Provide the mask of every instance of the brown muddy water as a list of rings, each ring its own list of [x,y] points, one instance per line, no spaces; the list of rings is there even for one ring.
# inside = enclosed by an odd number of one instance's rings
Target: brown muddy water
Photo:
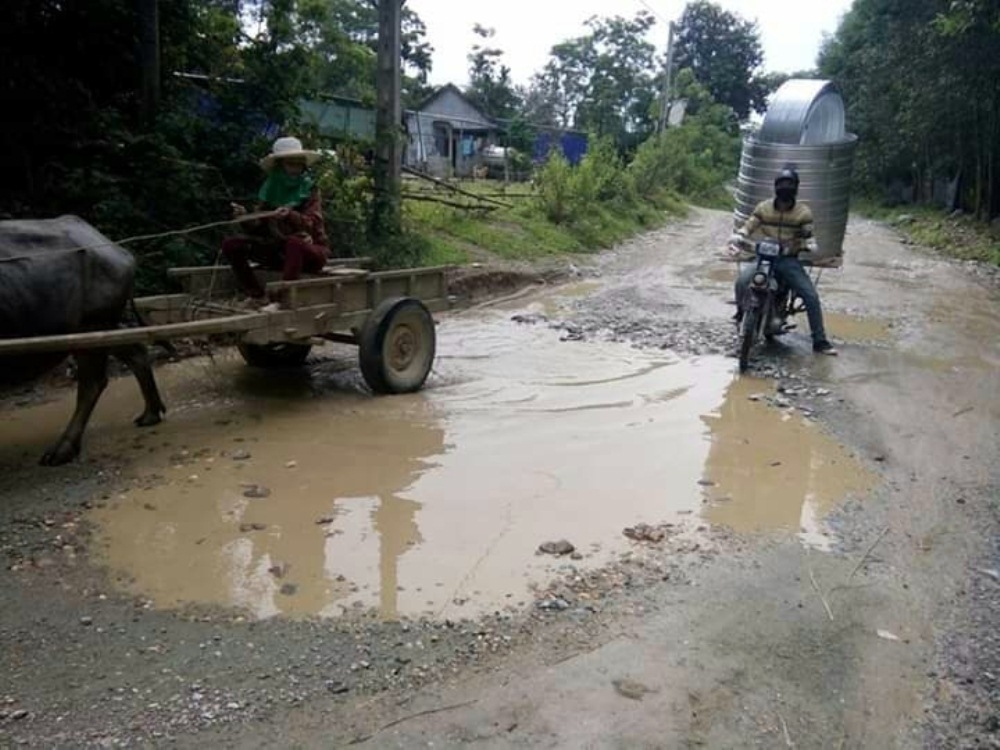
[[[860,316],[824,310],[824,320],[828,333],[837,340],[853,343],[888,343],[894,339],[893,327],[890,322],[876,318]],[[695,272],[697,276],[711,283],[707,287],[714,289],[727,287],[731,288],[737,272],[735,266],[731,263],[701,265]],[[831,285],[831,279],[826,278],[824,284],[822,279],[818,287],[822,298]],[[796,322],[807,330],[806,316],[802,314],[796,318]]]
[[[92,457],[127,455],[131,464],[121,491],[95,502],[96,552],[120,586],[165,608],[194,603],[230,605],[257,617],[329,615],[375,607],[387,618],[402,615],[464,616],[529,603],[533,584],[543,583],[567,560],[536,555],[538,544],[568,538],[585,557],[576,565],[600,566],[628,547],[621,529],[636,522],[722,525],[741,532],[777,531],[800,535],[806,544],[825,545],[824,515],[838,502],[870,487],[874,481],[844,449],[801,417],[749,398],[772,388],[767,382],[735,378],[732,359],[685,359],[608,343],[561,342],[549,328],[510,323],[509,312],[482,311],[445,319],[439,326],[439,358],[426,390],[413,396],[373,398],[362,392],[351,349],[331,349],[301,372],[255,372],[231,353],[167,366],[157,372],[170,411],[164,424],[149,431],[132,428],[128,420],[141,404],[132,379],[115,380],[98,407],[84,450]],[[72,404],[68,392],[48,404],[6,411],[0,427],[0,464],[35,457],[63,425]]]

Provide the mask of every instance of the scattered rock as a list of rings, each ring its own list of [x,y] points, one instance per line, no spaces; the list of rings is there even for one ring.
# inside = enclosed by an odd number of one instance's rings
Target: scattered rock
[[[230,456],[232,460],[237,461],[243,461],[251,459],[251,454],[249,451],[242,449],[233,452]]]
[[[10,720],[21,720],[28,717],[29,713],[26,709],[18,709],[10,714]]]
[[[267,528],[265,524],[259,523],[242,523],[239,528],[241,533],[248,533],[254,531],[262,531]]]
[[[887,640],[897,642],[901,640],[898,636],[891,632],[883,629],[878,629],[877,632],[878,637]]]
[[[346,683],[330,680],[325,683],[326,689],[331,693],[336,695],[348,693],[350,691],[350,687]]]
[[[705,487],[713,487],[717,485],[713,480],[703,479],[698,481],[698,485]]]
[[[512,322],[528,325],[538,324],[547,322],[548,318],[544,315],[539,313],[534,313],[530,314],[517,314],[511,317]]]
[[[560,597],[553,597],[551,598],[543,599],[536,602],[536,608],[547,611],[564,611],[570,608],[571,605],[565,600]]]
[[[289,596],[293,595],[297,593],[297,585],[292,583],[285,583],[280,587],[279,591],[282,595]]]
[[[89,616],[82,616],[79,620],[80,624],[85,626],[89,626],[93,624],[93,618]]]
[[[540,553],[560,556],[572,554],[575,550],[575,546],[566,540],[560,540],[558,541],[551,541],[542,543],[538,549]]]
[[[627,527],[622,531],[626,537],[635,541],[658,543],[663,541],[667,535],[667,526],[654,527],[644,523],[640,523],[633,527]]]
[[[622,696],[632,700],[643,700],[645,694],[649,693],[658,692],[634,680],[626,679],[617,679],[612,681],[612,685],[617,693]]]
[[[999,583],[1000,583],[1000,570],[996,569],[980,568],[975,568],[976,572],[986,576]]]
[[[335,520],[335,518],[331,516],[325,516],[327,517],[322,517],[316,520],[316,525],[328,525],[332,524]]]
[[[285,468],[289,469],[293,469],[297,467],[298,465],[297,461],[293,460],[291,460],[287,462],[286,461]]]
[[[243,497],[254,499],[264,499],[270,497],[271,493],[270,489],[264,486],[255,484],[244,485]]]

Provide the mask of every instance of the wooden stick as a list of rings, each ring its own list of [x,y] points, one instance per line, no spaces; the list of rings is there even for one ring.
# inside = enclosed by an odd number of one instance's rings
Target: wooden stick
[[[169,236],[183,235],[217,227],[243,223],[276,217],[278,211],[265,211],[246,214],[226,220],[209,223],[176,230],[171,230],[160,233],[134,236],[99,244],[73,249],[88,249],[105,246],[109,244],[125,244],[138,241],[157,239]]]
[[[419,194],[403,192],[401,195],[404,200],[410,200],[437,203],[448,206],[467,210],[490,211],[497,210],[498,206],[488,205],[483,205],[465,204],[431,196],[417,195]]]
[[[488,203],[492,203],[502,207],[512,208],[511,205],[491,198],[481,197],[473,192],[464,190],[445,181],[428,174],[412,168],[404,166],[402,169],[403,172],[431,182],[454,192],[478,199]]]
[[[360,744],[368,741],[378,734],[388,729],[415,718],[434,714],[469,706],[478,702],[478,698],[463,702],[417,712],[401,717],[382,726],[369,735],[356,738],[349,743],[350,745]]]
[[[139,241],[156,239],[187,234],[201,231],[212,228],[271,218],[277,215],[278,211],[269,211],[246,214],[223,221],[218,221],[186,228],[144,235],[138,235],[121,239],[68,248],[59,251],[64,252],[72,252],[126,244]],[[18,260],[20,256],[2,260]]]
[[[51,336],[30,337],[0,340],[0,355],[48,352],[69,352],[85,349],[100,349],[113,348],[137,343],[150,344],[162,339],[203,336],[250,331],[268,323],[268,313],[246,312],[224,317],[146,327],[115,329]]]
[[[810,580],[820,599],[824,606],[830,620],[834,621],[834,615],[815,578],[811,566],[808,569]]]
[[[849,575],[847,580],[848,584],[861,567],[862,567],[881,540],[889,532],[889,527],[885,527],[879,535],[867,550],[861,559]]]
[[[781,723],[785,741],[786,747],[790,748],[794,748],[795,746],[790,736],[788,728],[786,723],[784,719],[779,712],[778,717]]]

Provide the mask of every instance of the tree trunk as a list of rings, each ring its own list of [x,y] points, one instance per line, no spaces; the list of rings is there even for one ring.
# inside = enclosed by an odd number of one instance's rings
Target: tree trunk
[[[401,229],[401,137],[400,126],[402,114],[400,97],[401,93],[401,0],[380,0],[378,4],[379,29],[377,46],[376,147],[374,178],[375,195],[373,204],[372,229],[374,237],[385,237],[399,233]]]
[[[136,0],[136,8],[138,23],[138,56],[140,72],[140,116],[144,129],[151,129],[155,123],[160,97],[160,60],[159,35],[158,0]]]
[[[997,144],[1000,139],[1000,84],[995,83],[993,95],[991,125],[988,146],[988,177],[989,181],[988,214],[987,218],[992,219],[1000,214],[1000,176],[997,172]]]

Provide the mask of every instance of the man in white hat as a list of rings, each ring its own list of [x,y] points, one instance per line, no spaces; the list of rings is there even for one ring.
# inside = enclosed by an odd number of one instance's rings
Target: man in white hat
[[[251,232],[247,235],[228,237],[222,242],[222,252],[228,260],[239,285],[254,305],[266,305],[265,290],[248,264],[252,260],[265,268],[282,271],[282,279],[288,281],[299,279],[303,273],[317,273],[323,268],[330,253],[325,229],[319,190],[307,168],[321,157],[319,153],[303,149],[302,143],[295,137],[281,137],[274,142],[271,153],[259,162],[267,176],[258,193],[257,211],[274,211],[276,216],[249,223]],[[245,215],[246,209],[235,202],[232,206],[235,215]]]

